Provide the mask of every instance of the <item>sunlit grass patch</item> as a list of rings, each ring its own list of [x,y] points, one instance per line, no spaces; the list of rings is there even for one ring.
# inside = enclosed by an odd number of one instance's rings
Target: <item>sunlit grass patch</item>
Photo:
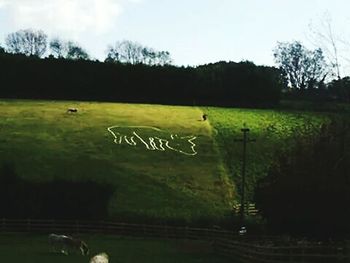
[[[201,110],[197,108],[168,106],[85,102],[23,101],[13,101],[9,100],[0,102],[0,162],[9,162],[13,164],[19,176],[36,181],[48,181],[57,178],[72,180],[93,180],[99,182],[105,182],[114,186],[116,190],[109,204],[110,216],[119,218],[125,215],[167,219],[172,218],[188,221],[202,217],[221,217],[230,212],[230,203],[233,199],[232,186],[229,182],[213,140],[211,126],[206,122],[201,121]],[[146,141],[151,137],[160,137],[169,141],[169,148],[163,151],[149,149],[139,141],[137,147],[126,143],[116,145],[115,138],[108,129],[113,126],[122,127],[122,135],[135,130],[127,127],[152,127],[165,133],[161,134],[151,129],[135,129]],[[185,139],[180,139],[184,136],[194,136],[195,147]],[[67,112],[67,108],[77,108],[79,112],[73,113]],[[170,139],[173,134],[178,140]]]

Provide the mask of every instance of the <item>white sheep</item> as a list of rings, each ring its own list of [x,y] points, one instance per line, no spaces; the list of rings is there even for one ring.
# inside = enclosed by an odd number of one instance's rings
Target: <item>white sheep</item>
[[[90,263],[107,263],[109,262],[109,258],[107,254],[103,252],[103,253],[98,254],[91,258]]]

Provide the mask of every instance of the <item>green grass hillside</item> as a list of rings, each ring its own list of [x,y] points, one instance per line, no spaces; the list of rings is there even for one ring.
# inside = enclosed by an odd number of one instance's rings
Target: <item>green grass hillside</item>
[[[244,127],[251,129],[247,138],[254,141],[247,143],[246,187],[248,194],[248,199],[252,200],[254,188],[258,180],[266,175],[270,166],[273,162],[277,161],[279,153],[289,151],[295,144],[295,139],[306,136],[311,137],[318,132],[322,125],[330,121],[330,115],[325,113],[316,113],[296,111],[263,110],[255,109],[238,109],[216,108],[209,107],[202,110],[208,114],[211,124],[214,128],[215,139],[219,147],[221,155],[230,172],[230,176],[238,187],[241,183],[242,165],[242,150],[243,144],[237,140],[242,140],[243,134],[240,130]]]
[[[126,218],[139,217],[190,221],[205,217],[220,218],[230,213],[233,203],[239,200],[234,185],[240,183],[240,171],[241,145],[233,140],[242,137],[240,130],[245,123],[251,130],[250,136],[257,140],[248,147],[248,184],[253,185],[259,177],[264,176],[274,156],[279,149],[288,147],[292,137],[300,131],[313,132],[327,119],[321,115],[296,112],[292,113],[267,110],[251,110],[229,109],[107,103],[1,100],[0,105],[0,163],[12,163],[20,177],[39,182],[52,180],[56,178],[72,180],[91,180],[112,185],[115,191],[109,203],[109,212],[112,218]],[[77,107],[78,113],[68,113],[67,108]],[[209,115],[209,121],[200,120],[203,112]]]
[[[9,162],[13,164],[19,176],[35,181],[49,181],[55,178],[62,178],[72,180],[93,180],[113,185],[116,189],[109,203],[109,212],[112,217],[129,217],[144,216],[150,218],[193,220],[202,217],[221,217],[229,212],[234,195],[218,151],[213,140],[211,127],[208,122],[201,121],[201,112],[198,108],[162,106],[101,103],[34,101],[10,101],[2,100],[0,104],[0,163]],[[78,113],[68,113],[67,109],[73,107],[78,108]],[[135,131],[148,145],[135,136],[131,138]]]

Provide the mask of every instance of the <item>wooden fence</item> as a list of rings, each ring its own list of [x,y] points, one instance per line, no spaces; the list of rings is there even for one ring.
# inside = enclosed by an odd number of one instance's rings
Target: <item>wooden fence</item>
[[[310,244],[296,245],[286,245],[282,246],[280,245],[264,244],[260,245],[256,242],[250,243],[235,240],[219,239],[215,241],[215,249],[216,253],[236,259],[243,263],[302,263],[350,263],[350,247],[343,244],[323,245]]]
[[[311,243],[296,245],[282,243],[278,237],[267,236],[261,237],[247,236],[239,236],[236,232],[217,229],[212,229],[185,227],[175,227],[156,225],[147,225],[133,224],[105,221],[86,221],[64,220],[17,220],[1,219],[0,224],[0,231],[5,232],[24,232],[70,234],[93,233],[102,233],[123,236],[150,238],[175,239],[209,240],[213,245],[214,250],[217,254],[229,257],[236,261],[238,260],[243,263],[283,263],[287,262],[292,263],[350,263],[350,245],[341,244],[323,245],[318,245]]]
[[[25,220],[1,219],[0,224],[0,231],[5,232],[24,232],[59,233],[77,234],[82,233],[103,233],[124,236],[147,237],[179,239],[213,240],[218,238],[231,239],[238,236],[235,232],[231,231],[216,229],[195,228],[189,227],[179,227],[156,225],[150,225],[134,224],[105,221],[88,221],[66,220],[37,220],[29,219]]]

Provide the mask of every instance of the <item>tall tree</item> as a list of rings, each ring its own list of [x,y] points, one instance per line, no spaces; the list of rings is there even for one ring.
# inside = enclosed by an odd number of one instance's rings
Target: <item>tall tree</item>
[[[5,49],[0,45],[0,54],[1,54],[5,53]]]
[[[167,51],[158,51],[160,52],[156,52],[156,59],[155,64],[160,65],[170,65],[172,62],[172,58],[171,60],[170,53]]]
[[[143,55],[146,51],[143,51],[143,47],[138,43],[127,40],[123,40],[125,41],[117,41],[113,48],[113,46],[109,46],[108,50],[107,59],[109,61],[113,61],[117,62],[134,64],[138,64],[143,62]]]
[[[301,89],[314,88],[318,86],[323,83],[328,74],[327,64],[326,64],[322,50],[319,48],[315,50],[309,50],[303,46],[300,42],[296,41],[291,43],[283,43],[279,42],[277,46],[274,50],[274,57],[275,61],[278,65],[282,71],[287,80],[289,85],[293,88]]]
[[[50,46],[51,54],[55,57],[60,58],[65,56],[67,52],[66,49],[66,44],[61,40],[57,38],[55,38],[51,40],[49,46]]]
[[[89,59],[89,56],[86,50],[84,49],[78,44],[74,42],[70,41],[64,41],[57,38],[55,38],[50,41],[50,45],[51,53],[54,57],[60,58],[73,59],[81,59],[85,60]]]
[[[171,64],[172,60],[171,61],[170,53],[166,51],[157,51],[151,48],[142,46],[142,45],[136,42],[125,40],[123,41],[119,41],[113,46],[109,46],[108,48],[106,61],[111,62],[117,62],[135,64],[141,64],[139,63],[150,65],[162,65]]]
[[[47,35],[43,31],[39,30],[36,31],[31,29],[26,29],[24,30],[20,30],[13,33],[8,34],[5,40],[6,45],[9,52],[13,53],[17,53],[24,54],[28,56],[34,55],[35,56],[41,57],[45,54],[47,46]]]
[[[68,47],[67,51],[68,50],[66,58],[69,59],[77,59],[88,60],[89,58],[89,56],[86,50],[81,47],[81,46],[76,43],[70,41],[67,43]]]
[[[342,67],[350,62],[348,58],[348,54],[345,54],[345,51],[349,49],[349,44],[336,30],[333,25],[331,15],[327,12],[319,19],[319,21],[309,23],[309,32],[308,37],[310,42],[316,47],[321,48],[324,52],[325,57],[331,70],[333,78],[342,79]]]

